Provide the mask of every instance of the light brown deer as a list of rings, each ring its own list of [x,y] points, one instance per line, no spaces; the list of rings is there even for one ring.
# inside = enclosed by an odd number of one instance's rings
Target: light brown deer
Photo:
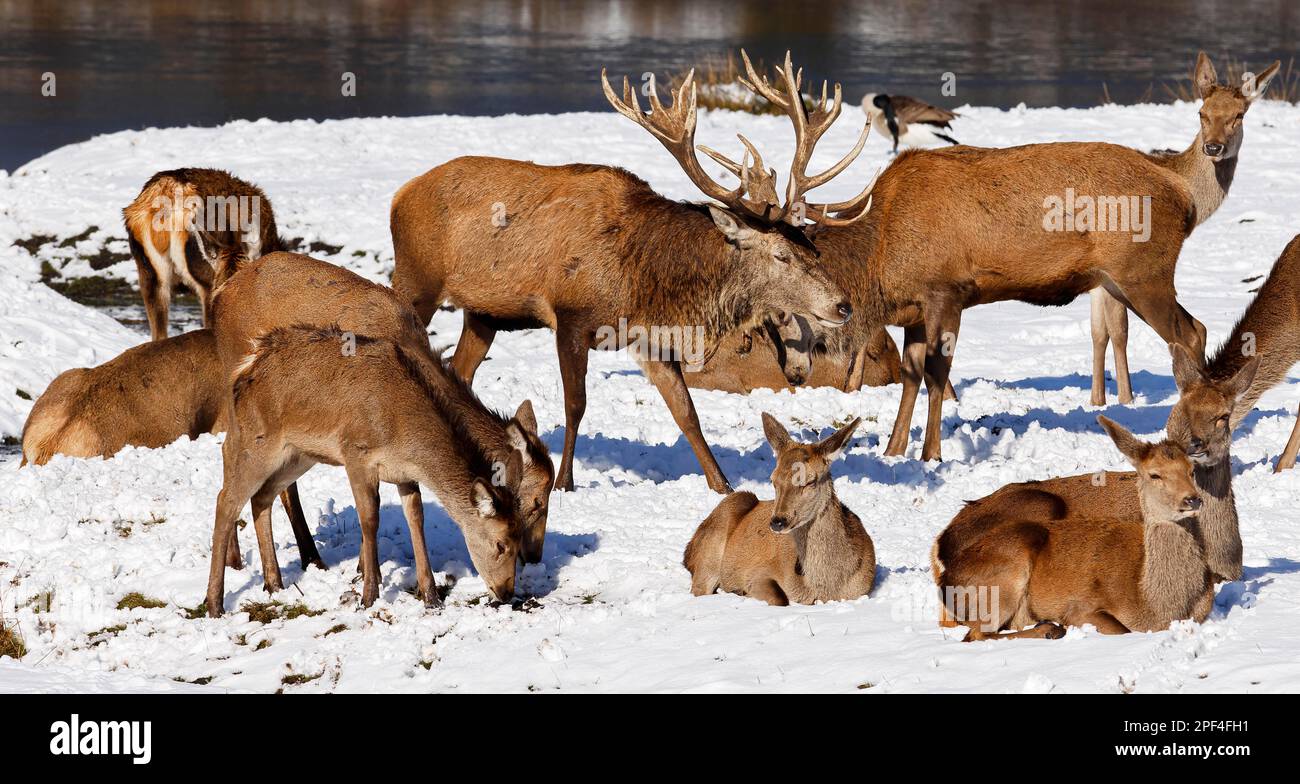
[[[1232,417],[1253,384],[1260,358],[1247,358],[1243,364],[1233,367],[1219,358],[1208,371],[1199,367],[1181,347],[1172,347],[1174,376],[1181,394],[1166,423],[1167,437],[1185,450],[1194,464],[1194,480],[1203,503],[1199,515],[1199,528],[1207,563],[1216,581],[1233,581],[1241,578],[1243,551],[1233,490],[1231,450],[1232,430],[1238,421]],[[1094,509],[1105,509],[1112,518],[1139,524],[1143,518],[1137,490],[1137,474],[1130,472],[1104,472],[1010,484],[978,501],[998,507],[1011,503],[1008,498],[1034,497],[1042,500],[1039,514],[1059,519],[1091,517]],[[989,521],[970,505],[956,515],[949,528],[976,527]],[[1217,370],[1221,377],[1210,377]]]
[[[870,187],[854,200],[830,205],[806,205],[803,195],[839,174],[861,151],[869,126],[846,157],[819,175],[806,172],[815,144],[841,112],[840,87],[828,106],[824,84],[821,104],[794,117],[796,148],[784,205],[776,203],[775,172],[766,170],[754,146],[742,138],[748,153],[739,165],[712,151],[706,153],[741,176],[742,184],[731,190],[705,173],[695,153],[696,93],[692,74],[681,84],[669,109],[652,93],[650,114],[644,114],[626,78],[621,101],[602,73],[602,84],[609,103],[660,141],[701,191],[724,206],[674,202],[655,193],[644,181],[621,169],[592,165],[547,166],[493,158],[462,158],[450,161],[405,184],[394,197],[390,216],[395,256],[394,286],[426,322],[445,300],[465,310],[465,325],[452,363],[459,374],[470,380],[499,330],[544,326],[554,329],[565,398],[565,445],[555,487],[573,489],[573,457],[584,408],[588,351],[633,347],[694,451],[711,489],[724,494],[731,489],[705,441],[680,363],[707,361],[728,334],[748,331],[771,313],[802,314],[831,327],[845,323],[852,312],[840,289],[825,278],[803,228],[803,215],[825,224],[849,223],[864,214]],[[667,341],[650,346],[599,337],[624,327],[668,334]],[[786,94],[798,96],[800,83],[791,71]],[[828,217],[826,213],[848,210],[848,217]]]
[[[1276,62],[1238,88],[1219,84],[1217,73],[1209,57],[1202,51],[1198,56],[1194,71],[1195,87],[1203,102],[1199,110],[1200,130],[1188,148],[1178,154],[1149,154],[1149,159],[1180,177],[1193,195],[1196,211],[1194,228],[1210,218],[1226,198],[1234,177],[1244,133],[1244,116],[1279,71],[1280,62]],[[1113,351],[1119,403],[1126,404],[1132,402],[1132,390],[1127,358],[1128,310],[1102,287],[1091,291],[1091,326],[1093,341],[1093,368],[1091,401],[1092,405],[1106,405],[1105,374],[1106,350],[1108,343]]]
[[[1196,197],[1185,180],[1136,150],[1104,143],[1053,143],[998,149],[958,146],[937,150],[903,152],[870,188],[872,205],[865,219],[848,226],[828,226],[813,236],[831,280],[842,285],[857,316],[838,337],[847,353],[856,354],[878,328],[888,324],[904,327],[902,371],[904,388],[886,455],[904,455],[909,444],[912,412],[923,379],[930,395],[921,459],[939,460],[942,405],[964,308],[997,301],[1018,300],[1040,305],[1062,305],[1101,285],[1149,323],[1167,342],[1179,343],[1198,361],[1204,355],[1205,329],[1177,303],[1173,274],[1182,243],[1196,219]],[[1086,231],[1073,230],[1059,209],[1071,194],[1110,198],[1150,198],[1149,208],[1138,202],[1151,236],[1137,243],[1131,227],[1091,224]],[[747,83],[788,113],[799,114],[796,102],[785,102],[746,60]]]
[[[56,377],[34,404],[23,429],[23,464],[43,465],[58,453],[80,458],[110,457],[127,446],[161,448],[184,436],[193,439],[204,433],[222,433],[226,426],[225,404],[229,396],[229,381],[219,365],[215,341],[211,330],[202,329],[129,349],[117,357],[94,368],[73,368]],[[325,567],[305,520],[295,487],[290,487],[280,497],[292,526],[303,566]],[[227,553],[227,566],[237,569],[243,567],[234,532]]]
[[[856,599],[869,593],[874,584],[876,562],[873,543],[858,517],[836,497],[830,465],[838,458],[861,420],[857,418],[817,444],[804,444],[793,441],[783,426],[769,414],[763,413],[763,429],[777,459],[771,478],[776,491],[775,501],[759,501],[753,493],[737,491],[723,500],[699,527],[685,550],[683,563],[692,576],[692,594],[705,595],[721,590],[759,599],[773,605]]]
[[[153,341],[168,337],[169,304],[173,288],[179,282],[191,289],[202,303],[204,326],[209,326],[210,291],[232,273],[238,264],[280,249],[281,245],[270,201],[259,188],[224,171],[196,168],[184,168],[155,173],[147,182],[135,200],[123,210],[128,243],[138,271],[140,289]]]
[[[531,402],[525,400],[510,419],[488,410],[454,374],[449,374],[429,346],[427,333],[412,311],[387,287],[376,284],[340,267],[302,255],[282,252],[269,254],[240,268],[218,291],[213,302],[213,321],[220,361],[229,373],[243,360],[253,339],[277,327],[308,325],[324,327],[337,325],[340,329],[400,343],[427,366],[427,377],[438,383],[443,394],[456,403],[475,442],[487,449],[490,463],[513,466],[512,454],[519,453],[519,474],[505,477],[519,506],[515,511],[524,522],[520,551],[526,564],[541,561],[554,469],[548,449],[541,440]],[[414,485],[409,490],[418,503],[419,487]]]
[[[1213,604],[1214,585],[1201,543],[1197,519],[1202,502],[1193,477],[1193,465],[1183,448],[1170,440],[1147,444],[1104,416],[1097,419],[1137,471],[1136,490],[1142,513],[1141,523],[1116,518],[1104,507],[1089,507],[1090,516],[1055,516],[1059,496],[1031,489],[970,503],[967,509],[982,522],[974,525],[951,524],[937,539],[932,551],[932,568],[942,603],[941,626],[968,625],[968,640],[1016,637],[1059,638],[1065,633],[1061,627],[1091,624],[1104,634],[1162,630],[1178,619],[1205,620]]]
[[[210,617],[223,613],[225,548],[242,507],[251,501],[268,588],[278,567],[270,532],[270,501],[315,464],[343,465],[348,474],[361,527],[362,606],[369,607],[378,596],[379,561],[377,547],[380,481],[398,485],[414,551],[419,596],[432,608],[443,604],[433,580],[423,533],[423,510],[419,494],[410,490],[422,484],[433,489],[449,516],[462,529],[472,562],[496,600],[506,602],[513,597],[518,542],[523,529],[513,494],[498,478],[502,471],[490,461],[459,413],[462,401],[446,398],[423,357],[400,344],[330,328],[296,327],[272,330],[254,341],[252,352],[239,365],[233,380],[232,424],[223,447],[223,486],[217,501],[207,605]],[[518,464],[507,471],[518,474]]]

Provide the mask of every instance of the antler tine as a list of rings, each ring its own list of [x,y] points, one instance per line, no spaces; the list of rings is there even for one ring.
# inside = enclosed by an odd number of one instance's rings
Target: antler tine
[[[819,224],[827,226],[845,226],[856,222],[864,217],[870,210],[872,202],[872,193],[880,173],[879,168],[869,183],[860,193],[848,200],[834,203],[808,205],[808,212],[810,219]],[[855,210],[859,210],[849,218],[829,216],[831,212],[850,212]],[[816,211],[821,211],[821,216],[815,216]]]
[[[747,77],[742,77],[738,80],[749,90],[758,94],[770,103],[783,109],[787,109],[787,101],[773,88],[765,75],[760,76],[756,71],[746,52],[742,48],[741,53]]]

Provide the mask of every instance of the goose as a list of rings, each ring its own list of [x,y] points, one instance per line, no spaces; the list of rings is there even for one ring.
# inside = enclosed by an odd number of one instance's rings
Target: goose
[[[924,147],[933,146],[937,143],[960,144],[957,140],[941,131],[950,128],[950,120],[959,116],[954,112],[931,105],[910,96],[869,93],[862,99],[862,106],[876,131],[893,139],[893,152],[897,153],[899,144],[912,147]]]

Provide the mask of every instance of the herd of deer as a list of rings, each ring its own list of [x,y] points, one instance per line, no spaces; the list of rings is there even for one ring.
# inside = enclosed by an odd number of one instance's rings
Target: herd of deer
[[[844,389],[902,380],[903,392],[886,455],[904,455],[921,382],[929,394],[922,460],[940,459],[940,415],[963,309],[1005,299],[1060,306],[1091,290],[1095,360],[1092,404],[1105,404],[1105,347],[1114,345],[1121,403],[1131,399],[1124,345],[1130,308],[1170,345],[1179,398],[1160,443],[1145,443],[1103,416],[1099,422],[1136,471],[1012,484],[966,506],[936,539],[931,562],[943,605],[940,624],[969,626],[968,638],[1062,635],[1062,625],[1092,624],[1103,633],[1161,629],[1176,619],[1205,619],[1216,582],[1241,577],[1242,551],[1232,490],[1231,434],[1264,391],[1281,382],[1300,355],[1300,236],[1288,246],[1227,342],[1205,362],[1206,330],[1177,302],[1173,274],[1183,242],[1225,199],[1236,167],[1244,115],[1279,69],[1276,63],[1240,87],[1222,85],[1204,53],[1195,64],[1201,127],[1184,153],[1154,155],[1102,142],[907,151],[851,200],[812,204],[805,195],[843,173],[864,148],[869,122],[848,154],[822,173],[807,172],[813,149],[841,112],[840,85],[809,99],[788,55],[772,83],[744,58],[745,86],[791,119],[796,146],[785,192],[749,139],[738,162],[706,147],[698,148],[737,180],[731,187],[711,178],[695,153],[696,87],[688,75],[666,107],[652,88],[648,114],[625,78],[621,98],[601,73],[608,102],[659,140],[710,203],[667,200],[625,169],[583,164],[552,166],[484,157],[452,159],[400,187],[390,207],[395,269],[390,289],[328,263],[282,250],[270,204],[260,190],[221,171],[185,168],[156,174],[123,213],[153,340],[99,367],[66,371],[36,402],[23,433],[24,463],[43,464],[54,455],[109,456],[128,444],[158,448],[181,436],[223,431],[223,483],[216,505],[207,606],[212,617],[223,613],[225,568],[241,566],[235,519],[250,502],[267,591],[283,587],[271,534],[271,502],[283,499],[304,564],[325,568],[305,521],[295,481],[317,462],[345,467],[361,526],[362,605],[378,597],[378,483],[396,483],[414,546],[419,596],[432,608],[441,604],[424,543],[421,485],[432,489],[463,533],[474,566],[498,602],[513,599],[516,561],[540,561],[551,489],[573,490],[573,457],[584,409],[588,353],[608,324],[673,328],[665,346],[626,345],[661,394],[721,500],[684,551],[694,594],[732,591],[779,604],[857,598],[873,589],[876,553],[861,520],[836,497],[830,468],[860,422],[856,419],[817,444],[797,443],[766,413],[762,428],[776,456],[774,502],[732,490],[703,438],[689,386],[745,391],[811,382]],[[565,439],[557,471],[527,400],[508,418],[486,408],[470,386],[498,331],[543,327],[554,331],[564,394]],[[1045,200],[1065,192],[1149,196],[1148,241],[1118,230],[1050,231],[1043,222]],[[176,279],[197,291],[206,328],[167,338],[168,297]],[[260,200],[258,226],[213,228],[203,205],[234,195]],[[445,302],[463,310],[464,328],[449,362],[430,347],[426,325]],[[702,360],[687,367],[680,342],[688,327],[702,334]],[[1300,440],[1300,422],[1277,467],[1292,466]],[[883,328],[903,327],[902,356]]]

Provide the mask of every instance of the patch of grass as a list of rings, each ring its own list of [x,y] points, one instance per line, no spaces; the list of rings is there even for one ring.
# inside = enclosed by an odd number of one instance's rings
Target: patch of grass
[[[40,281],[48,285],[54,279],[60,277],[62,273],[47,260],[41,260],[40,267]]]
[[[859,690],[865,690],[869,689],[874,688],[876,684],[869,682],[865,682],[860,684],[856,687]]]
[[[25,606],[32,608],[33,612],[38,614],[43,613],[48,613],[52,607],[54,591],[51,589],[36,594],[25,603]]]
[[[76,244],[82,241],[88,240],[94,232],[98,231],[98,226],[91,226],[80,234],[66,238],[59,242],[58,247],[63,248],[74,248]]]
[[[204,676],[190,680],[185,679],[179,676],[172,678],[175,682],[199,685],[208,685],[213,680],[213,676]]]
[[[428,671],[431,669],[435,661],[431,659],[426,660],[420,660],[416,665]]]
[[[272,643],[268,638],[264,638],[255,646],[254,651],[260,651],[270,647]]]
[[[278,619],[292,620],[302,617],[314,617],[323,614],[325,610],[314,610],[301,602],[286,606],[280,601],[261,602],[249,601],[240,606],[240,611],[248,613],[252,621],[265,624]]]
[[[166,607],[167,603],[164,601],[148,597],[139,592],[131,592],[122,597],[119,601],[116,607],[119,610],[146,609],[156,609]]]
[[[130,284],[119,278],[108,276],[84,276],[72,278],[46,281],[49,287],[72,300],[81,304],[99,307],[134,303],[139,296]]]
[[[328,636],[346,631],[350,628],[345,624],[340,623],[332,627],[320,636]]]
[[[299,673],[290,673],[282,677],[281,682],[283,686],[290,686],[301,685],[321,678],[324,674],[323,671],[314,675],[310,675]]]
[[[1300,102],[1300,70],[1296,66],[1296,61],[1293,56],[1281,69],[1268,88],[1263,98],[1294,103]],[[1187,75],[1173,82],[1162,82],[1159,86],[1161,95],[1168,102],[1181,101],[1193,103],[1200,101],[1200,97],[1195,85],[1194,64]],[[1243,75],[1248,71],[1259,72],[1248,66],[1245,61],[1228,54],[1212,58],[1221,83],[1231,86],[1241,86]],[[1152,84],[1131,103],[1136,104],[1155,102],[1156,85]],[[1107,85],[1103,82],[1101,104],[1114,104]]]
[[[0,658],[9,657],[20,660],[27,655],[27,649],[25,643],[17,629],[16,625],[11,625],[0,620]]]
[[[207,617],[207,608],[205,600],[193,607],[187,608],[182,608],[184,612],[184,617],[188,620],[195,620]]]
[[[585,594],[580,602],[584,605],[590,605],[595,603],[597,599],[598,594]]]
[[[89,647],[95,647],[107,643],[110,639],[123,631],[127,628],[125,624],[118,624],[112,626],[106,627],[91,633],[87,637]]]
[[[292,620],[301,617],[315,617],[323,614],[325,610],[314,610],[310,608],[302,602],[298,602],[285,608],[284,614],[285,620]]]
[[[30,401],[33,399],[31,394],[24,390],[19,388],[15,388],[15,393],[19,398]]]
[[[11,435],[4,435],[0,440],[0,445],[12,447],[12,446],[21,446],[21,441],[18,437]]]

